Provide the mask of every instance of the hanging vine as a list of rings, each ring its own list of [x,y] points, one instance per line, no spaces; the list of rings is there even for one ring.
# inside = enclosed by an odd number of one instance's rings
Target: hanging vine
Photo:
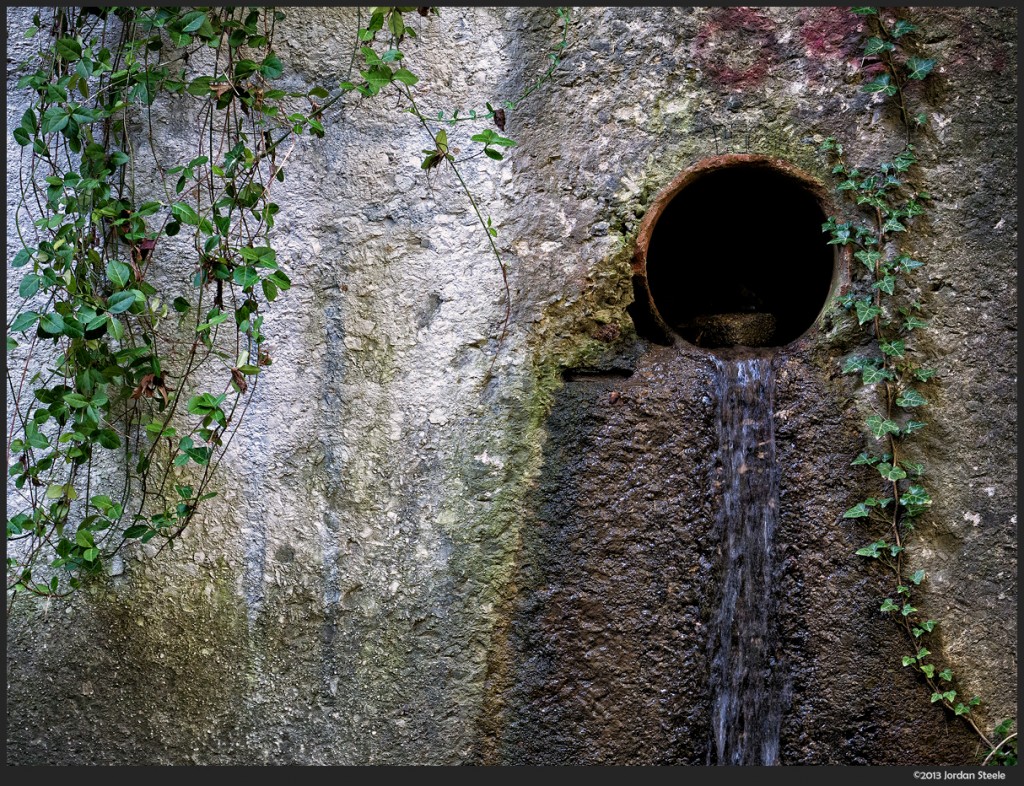
[[[170,544],[184,532],[202,503],[216,495],[210,484],[261,379],[273,364],[262,325],[268,309],[292,285],[274,250],[275,195],[298,135],[324,136],[323,113],[353,89],[369,97],[394,86],[431,141],[421,169],[450,166],[501,267],[507,302],[498,346],[507,333],[510,313],[507,270],[498,250],[492,218],[483,216],[440,125],[487,119],[503,132],[505,114],[516,102],[466,115],[438,113],[436,121],[420,113],[412,89],[419,79],[401,65],[403,41],[416,37],[407,14],[438,15],[437,8],[372,8],[365,28],[360,10],[352,62],[362,55],[364,84],[344,82],[334,96],[321,85],[293,91],[277,87],[287,69],[274,50],[275,29],[285,14],[272,8],[110,8],[56,8],[46,20],[38,12],[25,36],[42,42],[34,61],[16,86],[33,96],[12,136],[21,149],[20,190],[13,218],[19,242],[9,265],[19,278],[19,301],[8,313],[8,604],[21,593],[60,597],[78,589],[86,577],[104,574],[112,559],[134,542]],[[178,161],[154,140],[152,108],[163,101],[160,113],[193,120]],[[517,143],[487,128],[471,137],[492,160]],[[518,101],[551,77],[566,44],[569,16],[558,10],[563,29],[548,69]],[[379,56],[372,47],[379,33],[387,40]]]
[[[907,251],[909,234],[932,200],[929,193],[915,184],[917,157],[912,133],[927,123],[926,113],[911,114],[909,103],[914,84],[928,77],[936,61],[918,56],[913,42],[918,26],[894,12],[861,7],[850,9],[865,19],[867,34],[862,65],[871,78],[861,90],[893,98],[906,138],[903,149],[890,160],[873,166],[854,166],[846,159],[843,145],[830,136],[820,150],[831,158],[838,191],[855,202],[857,216],[845,221],[833,215],[823,226],[832,244],[851,247],[860,272],[850,291],[838,297],[838,304],[856,315],[857,323],[866,328],[874,349],[871,354],[851,356],[844,363],[842,373],[855,374],[876,393],[874,413],[865,420],[872,444],[851,463],[869,470],[879,489],[844,512],[844,519],[865,521],[874,539],[855,554],[882,563],[892,576],[892,587],[880,604],[880,611],[895,621],[909,646],[901,665],[914,670],[929,688],[931,701],[963,720],[986,746],[985,764],[1016,764],[1016,736],[1013,719],[1004,720],[988,735],[972,713],[982,700],[962,698],[953,672],[926,645],[938,622],[915,606],[915,589],[928,578],[925,569],[908,572],[907,547],[912,534],[933,502],[925,480],[925,466],[914,458],[912,437],[927,426],[920,414],[928,404],[925,392],[937,373],[919,362],[917,333],[928,326],[914,277],[924,263]]]

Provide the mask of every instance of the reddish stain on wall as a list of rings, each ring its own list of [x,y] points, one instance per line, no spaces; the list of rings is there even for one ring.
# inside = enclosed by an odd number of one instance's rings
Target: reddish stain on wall
[[[802,11],[796,19],[807,56],[820,59],[846,59],[859,56],[862,20],[844,8],[832,7],[820,7]]]
[[[772,66],[780,60],[775,22],[760,9],[745,7],[724,7],[713,10],[693,41],[693,54],[705,74],[721,84],[737,87],[750,87],[761,82]]]

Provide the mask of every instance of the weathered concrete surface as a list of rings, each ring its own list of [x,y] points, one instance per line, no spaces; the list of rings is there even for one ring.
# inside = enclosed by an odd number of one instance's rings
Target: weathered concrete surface
[[[124,573],[64,604],[18,603],[8,621],[8,764],[219,764],[701,763],[708,743],[706,669],[698,624],[712,594],[714,544],[701,539],[711,517],[709,359],[702,349],[648,345],[632,328],[629,260],[639,221],[653,197],[685,167],[725,151],[774,156],[828,183],[814,140],[835,134],[857,164],[894,152],[901,143],[890,112],[858,90],[858,19],[836,8],[579,8],[569,55],[554,80],[509,113],[508,133],[520,143],[505,163],[468,162],[467,177],[485,214],[493,216],[511,276],[512,329],[485,384],[504,310],[500,273],[450,174],[423,175],[417,157],[424,144],[411,118],[354,99],[329,120],[327,137],[297,144],[280,204],[278,243],[295,287],[266,321],[276,360],[224,465],[220,498],[173,552],[129,562]],[[925,32],[921,49],[941,64],[926,104],[933,130],[920,141],[921,181],[937,199],[911,250],[927,263],[921,296],[932,321],[921,346],[940,375],[924,389],[932,405],[919,447],[936,503],[909,550],[929,574],[920,600],[940,622],[938,643],[987,730],[1016,711],[1016,11],[941,8],[910,11]],[[778,544],[779,584],[794,681],[782,737],[783,764],[971,764],[976,743],[898,663],[904,645],[876,608],[888,584],[852,554],[865,537],[840,514],[872,489],[872,478],[847,466],[862,446],[866,399],[837,367],[861,343],[862,332],[840,312],[827,312],[807,338],[785,351],[777,394],[776,433],[783,476]],[[514,97],[542,72],[556,31],[552,9],[447,9],[424,24],[414,48],[423,106],[450,109]],[[291,9],[279,33],[279,54],[301,80],[333,84],[347,73],[355,9]],[[22,112],[15,91],[26,11],[9,8],[8,127]],[[168,107],[156,130],[173,150],[182,116]],[[608,376],[563,376],[565,368],[604,370]]]

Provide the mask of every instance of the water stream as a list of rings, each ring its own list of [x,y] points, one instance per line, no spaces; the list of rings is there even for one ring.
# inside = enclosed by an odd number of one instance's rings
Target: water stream
[[[731,765],[770,765],[779,764],[779,742],[784,686],[783,668],[779,660],[772,552],[778,504],[778,474],[775,457],[773,399],[775,382],[771,356],[717,360],[719,402],[719,453],[721,500],[714,527],[721,550],[720,602],[711,622],[711,652],[712,740],[708,764]]]

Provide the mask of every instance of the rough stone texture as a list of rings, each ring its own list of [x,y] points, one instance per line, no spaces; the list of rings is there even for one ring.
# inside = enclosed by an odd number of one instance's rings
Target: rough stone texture
[[[638,336],[627,309],[632,299],[629,262],[639,221],[655,195],[683,169],[715,154],[747,152],[776,157],[829,184],[815,141],[835,134],[856,164],[890,154],[901,145],[891,111],[858,90],[858,19],[839,8],[589,8],[578,9],[568,56],[554,79],[509,113],[507,132],[520,143],[501,165],[477,158],[464,169],[484,214],[493,216],[510,273],[512,331],[497,348],[504,306],[500,272],[451,175],[419,170],[420,130],[386,102],[351,101],[328,119],[326,139],[298,142],[280,202],[277,243],[295,286],[266,320],[276,359],[223,466],[219,497],[173,551],[128,562],[123,573],[65,603],[18,601],[8,619],[7,764],[223,764],[704,763],[709,740],[706,656],[700,626],[713,590],[715,544],[710,543],[713,415],[709,354],[679,341],[661,348]],[[925,263],[921,298],[932,323],[920,347],[940,373],[926,387],[929,427],[917,443],[936,503],[916,534],[911,559],[929,572],[920,601],[940,623],[937,641],[987,730],[1016,712],[1016,12],[1010,8],[920,8],[908,12],[924,29],[923,54],[941,61],[925,104],[934,121],[919,145],[921,181],[937,199],[911,249]],[[877,610],[886,580],[852,554],[866,538],[841,512],[874,489],[871,476],[848,466],[866,439],[861,424],[871,402],[838,367],[864,334],[843,311],[827,310],[816,329],[780,353],[775,432],[782,474],[776,569],[793,680],[782,732],[783,764],[972,764],[979,748],[962,723],[929,704],[926,687],[898,664],[905,645]],[[452,109],[515,97],[542,72],[557,32],[551,8],[443,8],[411,47],[423,106]],[[301,82],[335,83],[347,73],[355,9],[290,9],[279,33],[279,54]],[[29,10],[8,8],[8,128],[24,110],[15,90]],[[173,159],[187,116],[164,103],[155,130]],[[8,195],[17,181],[18,149],[8,138]],[[8,309],[16,300],[17,279],[8,277]]]

